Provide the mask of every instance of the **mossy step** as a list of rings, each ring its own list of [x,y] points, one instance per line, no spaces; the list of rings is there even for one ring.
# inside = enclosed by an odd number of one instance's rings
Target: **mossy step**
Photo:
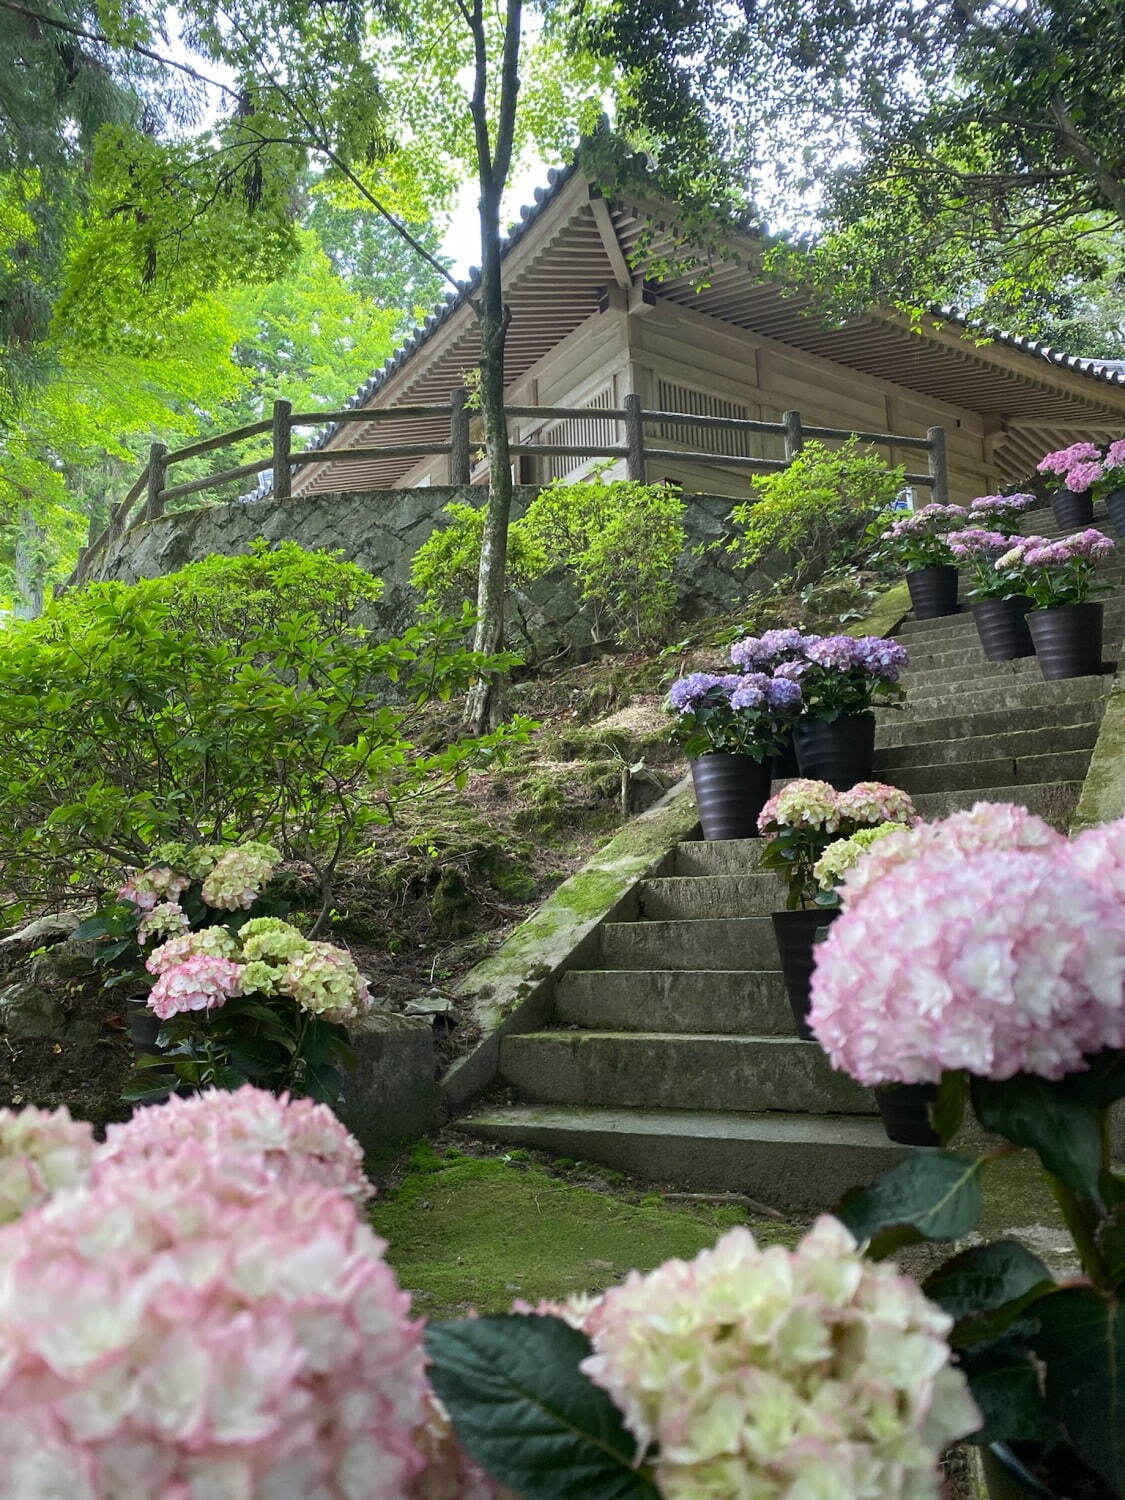
[[[977,802],[1002,802],[1020,804],[1061,830],[1066,831],[1074,814],[1082,788],[1081,780],[1054,783],[975,787],[922,793],[914,796],[915,805],[922,816],[928,819],[944,817],[952,812],[969,808]]]
[[[600,950],[597,966],[603,968],[630,969],[752,970],[780,968],[772,925],[767,915],[732,918],[688,920],[661,920],[605,923],[600,930]]]
[[[871,1114],[876,1108],[872,1094],[845,1075],[834,1070],[816,1042],[773,1036],[554,1030],[505,1036],[500,1045],[500,1076],[526,1099],[542,1103],[647,1108],[749,1111],[778,1110],[831,1114]]]
[[[749,875],[694,875],[663,877],[642,881],[637,891],[637,916],[644,920],[723,918],[768,914],[784,907],[785,887],[780,875],[769,872]]]
[[[884,708],[876,711],[876,717],[884,722],[912,721],[954,713],[964,714],[1008,709],[1016,710],[1077,703],[1104,697],[1112,682],[1112,674],[1106,674],[1052,681],[1025,680],[1001,682],[982,688],[972,685],[961,691],[948,684],[931,693],[908,694],[902,708]]]
[[[556,1017],[561,1023],[595,1030],[749,1035],[793,1035],[794,1025],[781,973],[768,971],[596,970],[571,970],[561,978],[555,993]]]
[[[703,1111],[542,1106],[519,1106],[475,1112],[455,1123],[457,1131],[502,1145],[521,1145],[576,1160],[594,1161],[652,1182],[699,1191],[736,1191],[778,1208],[812,1213],[832,1206],[851,1185],[868,1183],[910,1154],[907,1149],[890,1143],[879,1120],[856,1116],[817,1117],[790,1113],[759,1114]]]
[[[1097,698],[1068,702],[1027,705],[1016,709],[990,705],[985,708],[966,709],[960,704],[961,712],[942,713],[939,706],[932,716],[888,716],[878,725],[876,757],[885,749],[914,746],[945,740],[960,740],[972,737],[983,739],[993,735],[1021,732],[1050,733],[1053,726],[1098,724],[1104,710],[1105,695]],[[1043,748],[1048,748],[1053,741],[1048,740]]]
[[[1062,753],[1073,751],[1091,751],[1097,739],[1099,719],[1096,714],[1079,723],[1050,725],[1004,733],[973,735],[966,738],[937,738],[878,748],[875,753],[875,769],[878,779],[894,779],[894,773],[902,767],[958,766],[977,761],[989,761],[1001,757],[1029,757],[1044,753],[1045,748]]]
[[[672,874],[679,876],[702,875],[735,875],[752,873],[756,871],[765,840],[749,839],[702,841],[682,841],[676,847]]]
[[[990,786],[1019,786],[1083,780],[1090,761],[1091,749],[1043,753],[1018,757],[1010,756],[950,763],[946,762],[897,767],[887,773],[896,785],[912,794],[982,788]],[[1040,744],[1045,742],[1047,736],[1039,736]]]

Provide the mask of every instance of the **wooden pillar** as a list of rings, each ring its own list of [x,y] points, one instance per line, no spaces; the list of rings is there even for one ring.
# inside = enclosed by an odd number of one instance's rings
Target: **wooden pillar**
[[[949,503],[949,495],[945,430],[941,427],[932,427],[927,430],[927,438],[930,444],[928,457],[929,461],[928,468],[933,480],[931,492],[933,501],[943,504]]]
[[[804,444],[801,414],[798,410],[788,410],[783,415],[783,421],[786,428],[784,438],[786,462],[792,462],[802,450]]]
[[[627,477],[631,481],[646,483],[646,470],[644,428],[641,400],[638,394],[626,394],[623,404],[626,414]]]
[[[468,392],[465,387],[457,387],[451,395],[450,432],[450,483],[457,486],[467,486],[471,481],[470,416],[468,405]]]
[[[287,499],[291,497],[291,473],[290,469],[292,404],[287,400],[274,400],[272,419],[272,465],[274,498]]]
[[[165,487],[168,449],[165,444],[157,442],[150,445],[147,487],[147,496],[144,519],[150,521],[157,519],[163,514],[164,504],[162,492]]]

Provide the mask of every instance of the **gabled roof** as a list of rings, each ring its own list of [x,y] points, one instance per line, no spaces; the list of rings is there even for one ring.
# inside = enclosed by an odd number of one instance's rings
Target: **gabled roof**
[[[978,322],[957,308],[936,305],[921,329],[887,309],[873,311],[834,328],[819,319],[810,294],[785,288],[752,272],[762,244],[760,237],[732,228],[733,260],[700,258],[708,267],[707,285],[699,286],[697,274],[673,275],[654,284],[659,298],[958,406],[1037,426],[1026,456],[1043,449],[1041,436],[1055,427],[1068,442],[1078,429],[1125,428],[1125,363],[1082,358]],[[505,290],[513,312],[508,341],[508,379],[511,384],[595,310],[601,289],[618,278],[622,256],[641,267],[675,246],[673,203],[620,200],[603,207],[575,165],[552,171],[504,242]],[[438,305],[388,362],[346,403],[352,408],[411,402],[443,402],[479,358],[479,340],[468,298],[480,282],[476,272]],[[316,448],[443,439],[442,425],[415,422],[399,435],[383,424],[377,438],[359,422],[341,424],[322,433]],[[348,489],[391,484],[412,465],[407,460],[350,463],[345,472]],[[320,464],[303,469],[294,478],[294,493],[337,486]],[[1013,449],[1013,464],[1025,458]]]

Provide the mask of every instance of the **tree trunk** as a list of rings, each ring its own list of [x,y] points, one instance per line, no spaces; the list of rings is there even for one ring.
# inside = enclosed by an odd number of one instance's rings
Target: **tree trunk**
[[[482,262],[478,317],[481,339],[480,394],[489,466],[489,490],[478,577],[477,618],[473,643],[475,651],[491,654],[503,649],[506,611],[506,558],[513,489],[508,433],[504,407],[505,387],[504,359],[508,317],[502,294],[500,254],[499,192],[482,193],[480,203]],[[476,733],[483,733],[500,720],[499,688],[495,678],[478,680],[470,692],[465,715],[466,724]]]
[[[14,577],[16,597],[13,613],[18,618],[35,620],[43,611],[46,571],[45,532],[32,512],[26,507],[20,510],[14,553]]]

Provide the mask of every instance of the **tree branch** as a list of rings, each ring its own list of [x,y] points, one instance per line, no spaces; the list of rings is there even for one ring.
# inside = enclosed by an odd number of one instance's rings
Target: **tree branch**
[[[518,93],[520,85],[518,67],[522,28],[522,0],[507,0],[501,71],[501,85],[494,162],[494,177],[501,187],[506,183],[511,164],[515,132]]]
[[[1051,113],[1056,122],[1062,142],[1070,154],[1093,178],[1100,192],[1121,221],[1125,224],[1125,184],[1108,169],[1086,139],[1080,134],[1062,96],[1057,94],[1051,100]]]

